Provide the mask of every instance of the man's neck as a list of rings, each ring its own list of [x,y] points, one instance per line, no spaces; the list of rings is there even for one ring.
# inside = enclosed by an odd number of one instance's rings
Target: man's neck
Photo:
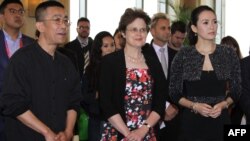
[[[181,47],[179,47],[173,46],[175,45],[170,42],[172,41],[168,42],[168,47],[172,48],[174,50],[179,51]]]
[[[48,53],[49,54],[54,57],[55,52],[57,47],[55,44],[50,44],[45,40],[47,39],[39,37],[38,39],[38,43],[44,51]]]
[[[167,44],[167,42],[163,42],[155,39],[153,39],[153,43],[161,47],[162,47]]]
[[[80,41],[84,41],[88,40],[88,37],[84,38],[83,38],[79,36],[77,37]]]
[[[2,29],[10,36],[12,40],[16,40],[18,37],[20,30],[21,29],[16,29],[5,27]]]

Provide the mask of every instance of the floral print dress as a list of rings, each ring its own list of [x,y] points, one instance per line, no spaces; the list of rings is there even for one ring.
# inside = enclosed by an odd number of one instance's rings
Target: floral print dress
[[[127,68],[126,71],[126,86],[125,90],[126,94],[124,97],[124,105],[126,116],[127,124],[126,122],[128,129],[129,127],[130,131],[140,128],[141,125],[145,122],[151,111],[152,95],[152,91],[153,81],[148,69]],[[116,141],[117,139],[117,132],[112,126],[110,123],[104,123],[103,125],[104,131],[103,129],[102,137],[101,141]],[[144,141],[156,141],[156,137],[152,128],[150,130],[143,140]]]

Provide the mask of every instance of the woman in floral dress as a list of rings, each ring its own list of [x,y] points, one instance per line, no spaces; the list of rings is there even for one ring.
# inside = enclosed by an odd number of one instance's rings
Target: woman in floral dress
[[[141,10],[135,9],[127,9],[121,18],[118,29],[121,31],[123,38],[125,38],[125,48],[121,50],[106,56],[103,58],[102,63],[100,77],[100,100],[101,110],[104,118],[108,120],[108,123],[103,124],[102,141],[114,141],[119,140],[128,141],[156,141],[156,137],[155,132],[152,127],[157,123],[160,118],[164,113],[165,105],[165,94],[167,94],[167,89],[164,85],[166,80],[162,71],[160,63],[149,56],[142,54],[141,49],[145,44],[150,22],[149,16]]]

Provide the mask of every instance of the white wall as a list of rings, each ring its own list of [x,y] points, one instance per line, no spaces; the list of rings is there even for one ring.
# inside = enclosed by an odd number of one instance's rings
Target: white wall
[[[80,16],[79,11],[80,10],[79,7],[80,2],[78,0],[74,0],[74,2],[72,1],[70,1],[70,10],[71,8],[70,14],[70,18],[71,24],[70,29],[69,33],[70,31],[70,41],[74,40],[77,36],[77,29],[76,31],[77,25],[77,20],[78,20]]]
[[[243,57],[248,55],[249,54],[250,40],[250,20],[249,15],[250,11],[249,4],[250,6],[250,1],[246,0],[225,0],[225,36],[229,35],[235,38],[239,44],[241,49],[241,54],[242,52]]]
[[[112,35],[118,26],[121,15],[125,12],[125,9],[130,8],[136,7],[138,1],[134,0],[88,0],[88,7],[87,16],[91,23],[91,27],[90,36],[94,39],[95,35],[101,31],[109,31]],[[151,18],[153,14],[157,12],[157,0],[144,0],[144,11],[147,12]],[[149,32],[147,41],[149,42],[152,38],[152,37]]]
[[[240,46],[243,57],[248,55],[249,50],[250,46],[250,36],[249,38],[250,30],[250,20],[249,15],[250,11],[249,4],[250,6],[250,1],[246,0],[218,0],[224,2],[221,9],[226,11],[221,11],[225,17],[222,17],[221,25],[223,30],[221,34],[223,35],[225,32],[225,36],[229,35],[234,37],[238,42]],[[113,34],[118,25],[119,19],[120,21],[120,16],[124,13],[125,9],[129,7],[135,7],[138,1],[139,0],[88,0],[87,5],[88,6],[87,15],[91,23],[91,30],[90,35],[93,39],[97,33],[104,30],[108,31]],[[75,7],[71,7],[71,9],[75,9],[70,14],[72,24],[70,31],[70,40],[74,39],[77,35],[76,30],[76,22],[79,17],[79,6],[78,8],[79,2],[74,0]],[[158,10],[157,0],[144,0],[144,10],[148,13],[151,18]],[[149,32],[147,42],[151,42],[152,37]],[[219,43],[220,39],[215,42]],[[222,13],[217,13],[218,15]],[[80,1],[86,1],[82,0]]]

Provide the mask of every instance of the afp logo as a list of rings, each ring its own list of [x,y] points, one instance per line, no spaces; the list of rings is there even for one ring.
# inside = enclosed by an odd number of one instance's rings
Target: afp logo
[[[239,141],[237,140],[243,141],[247,141],[247,137],[249,141],[250,133],[250,126],[248,125],[225,125],[224,128],[224,141]]]

